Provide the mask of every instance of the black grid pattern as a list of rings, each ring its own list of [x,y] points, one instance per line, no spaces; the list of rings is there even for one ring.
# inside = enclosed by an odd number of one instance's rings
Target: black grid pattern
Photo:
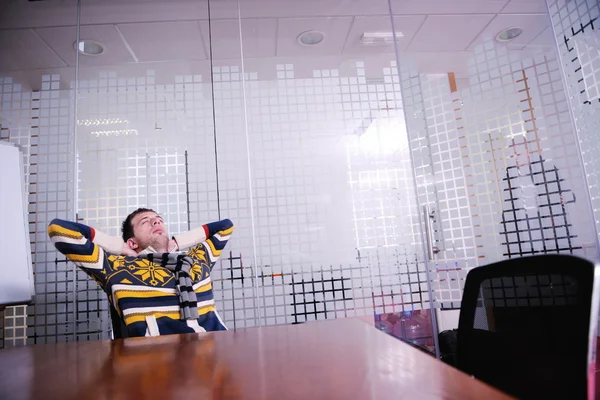
[[[294,322],[291,324],[297,324],[302,323],[308,320],[310,315],[314,316],[314,320],[317,320],[317,314],[324,314],[325,318],[328,319],[328,310],[330,313],[336,309],[330,304],[337,300],[352,300],[350,293],[350,278],[343,278],[345,277],[325,279],[322,271],[319,278],[314,278],[306,280],[303,278],[297,279],[303,274],[292,273],[292,281],[290,284],[292,289],[293,303],[292,302]],[[327,300],[326,293],[331,293],[334,300]],[[329,318],[336,317],[335,311]]]
[[[572,226],[569,222],[566,205],[575,203],[576,199],[571,191],[564,188],[564,179],[559,178],[559,170],[555,167],[549,168],[541,156],[537,160],[519,167],[511,166],[506,169],[506,176],[503,180],[508,197],[503,200],[508,207],[503,210],[502,219],[503,230],[501,234],[506,238],[502,245],[506,246],[506,251],[503,255],[509,258],[521,257],[529,255],[565,252],[573,254],[573,251],[583,247],[574,245],[573,239],[577,237],[572,230]],[[518,183],[518,179],[529,178],[533,184],[535,189],[534,200],[536,204],[535,210],[527,210],[524,205],[523,188]]]
[[[230,313],[235,313],[236,309],[236,298],[234,290],[235,282],[238,280],[242,287],[243,287],[245,281],[248,277],[245,277],[244,272],[243,259],[241,254],[236,255],[234,256],[232,251],[229,251],[227,259],[222,259],[219,266],[215,266],[221,269],[221,278],[217,279],[213,279],[213,291],[218,283],[220,286],[219,291],[226,290],[225,287],[230,285],[231,296],[231,310],[224,309],[222,317],[228,320],[233,320],[233,329],[237,328],[235,316],[228,318]],[[229,285],[224,285],[224,280],[232,283]],[[239,302],[243,304],[243,299]],[[217,297],[217,293],[215,293],[215,298]],[[252,275],[249,278],[252,279]]]
[[[570,43],[572,38],[587,31],[591,30],[595,30],[594,24],[597,20],[597,18],[592,18],[586,23],[581,22],[576,26],[572,26],[570,29],[571,37],[567,37],[567,34],[563,35],[563,39],[564,43],[569,55],[573,55],[570,61],[575,73],[578,78],[577,83],[580,84],[580,94],[584,96],[586,92],[585,85],[581,85],[584,81],[583,71],[583,67],[579,58],[573,51],[575,50],[575,46]],[[588,100],[584,100],[583,104],[591,105],[591,102]],[[596,100],[600,101],[600,97]]]
[[[69,122],[74,114],[74,103],[69,91],[65,89],[58,74],[42,76],[42,86],[40,91],[32,95],[32,112],[30,121],[31,131],[30,139],[32,147],[28,177],[29,201],[28,207],[30,222],[32,260],[35,282],[35,304],[27,306],[27,344],[37,344],[74,341],[78,339],[75,327],[77,315],[75,311],[76,291],[76,280],[75,267],[63,257],[57,258],[57,253],[47,236],[48,222],[53,218],[72,219],[76,207],[73,196],[76,184],[73,180],[73,170],[76,164],[71,150],[74,138],[74,127]],[[51,115],[61,115],[61,118],[52,118]]]
[[[56,257],[50,262],[39,265],[35,280],[36,288],[36,304],[28,309],[28,317],[31,321],[27,325],[27,336],[28,344],[50,343],[67,341],[71,341],[74,330],[73,318],[74,296],[73,288],[75,284],[72,264],[61,255],[60,258]],[[44,271],[38,271],[41,267]]]

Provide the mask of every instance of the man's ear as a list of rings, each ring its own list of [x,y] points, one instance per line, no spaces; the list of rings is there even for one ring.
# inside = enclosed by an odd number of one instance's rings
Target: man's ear
[[[135,250],[139,247],[137,243],[134,238],[129,238],[126,243],[130,249]]]

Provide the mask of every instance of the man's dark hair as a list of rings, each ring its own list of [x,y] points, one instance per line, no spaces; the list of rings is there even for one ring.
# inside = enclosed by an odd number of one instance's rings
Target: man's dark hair
[[[122,237],[125,242],[130,238],[134,237],[134,231],[132,223],[132,219],[138,214],[144,212],[155,212],[154,210],[146,208],[138,208],[138,209],[129,214],[123,222],[122,225]]]

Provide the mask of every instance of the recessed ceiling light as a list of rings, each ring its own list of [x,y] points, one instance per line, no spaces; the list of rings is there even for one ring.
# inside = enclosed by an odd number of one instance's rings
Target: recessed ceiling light
[[[507,42],[512,40],[516,38],[522,34],[523,30],[522,28],[516,27],[511,27],[513,28],[508,28],[503,30],[497,34],[496,39],[497,41],[502,42]]]
[[[138,135],[138,131],[135,129],[123,129],[121,130],[110,130],[98,131],[94,131],[89,134],[94,135],[97,137],[104,136],[121,136]]]
[[[392,32],[364,32],[361,38],[361,44],[366,45],[390,45],[394,43],[394,37],[396,41],[404,37],[403,32],[396,32],[395,34]]]
[[[97,119],[93,119],[77,120],[77,125],[90,126],[106,125],[113,124],[128,123],[130,122],[126,119],[118,118],[101,118]]]
[[[298,36],[298,42],[303,45],[308,46],[312,46],[316,45],[320,43],[324,40],[325,35],[321,32],[312,30],[304,32]]]
[[[104,46],[99,42],[94,40],[88,39],[83,39],[78,42],[74,42],[74,48],[79,51],[79,53],[84,55],[95,56],[103,54],[105,50]]]

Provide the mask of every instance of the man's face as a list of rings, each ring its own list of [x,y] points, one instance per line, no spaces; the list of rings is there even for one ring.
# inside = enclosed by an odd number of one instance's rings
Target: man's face
[[[134,237],[128,241],[129,246],[138,252],[139,252],[150,246],[157,250],[166,248],[169,240],[168,233],[163,221],[162,217],[154,212],[149,211],[140,213],[134,216],[131,221],[133,228]],[[133,243],[129,241],[133,239]]]

